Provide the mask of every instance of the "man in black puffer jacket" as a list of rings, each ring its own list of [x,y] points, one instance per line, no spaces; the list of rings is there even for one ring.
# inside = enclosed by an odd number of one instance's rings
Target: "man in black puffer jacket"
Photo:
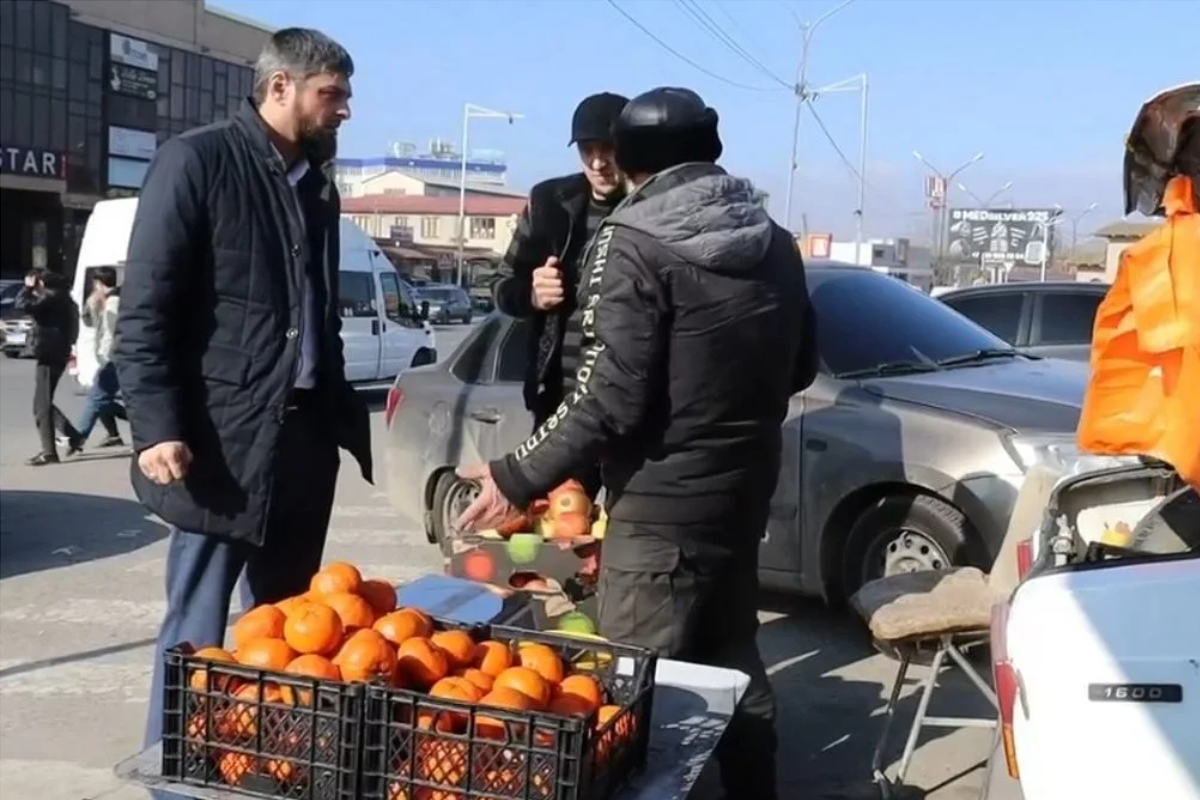
[[[716,114],[692,91],[663,87],[633,99],[623,111],[615,131],[616,160],[635,189],[604,223],[585,254],[579,303],[584,340],[575,389],[532,437],[509,456],[461,474],[481,481],[481,495],[459,522],[464,527],[486,527],[540,496],[584,464],[601,461],[610,522],[602,556],[599,632],[611,639],[650,647],[664,655],[739,669],[750,676],[750,686],[718,753],[728,798],[772,800],[777,796],[773,694],[756,644],[758,547],[766,526],[781,459],[781,427],[791,396],[809,385],[816,374],[815,329],[801,259],[791,235],[768,217],[749,182],[730,176],[714,163],[721,153]]]

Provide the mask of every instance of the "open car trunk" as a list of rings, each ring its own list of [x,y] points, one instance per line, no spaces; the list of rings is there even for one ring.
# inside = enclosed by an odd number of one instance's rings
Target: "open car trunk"
[[[1034,541],[1034,564],[1012,597],[1006,627],[1007,653],[1017,677],[1017,698],[1013,718],[1013,737],[1025,800],[1153,798],[1157,800],[1200,800],[1200,498],[1167,466],[1145,464],[1103,470],[1062,479],[1054,490],[1039,534]]]

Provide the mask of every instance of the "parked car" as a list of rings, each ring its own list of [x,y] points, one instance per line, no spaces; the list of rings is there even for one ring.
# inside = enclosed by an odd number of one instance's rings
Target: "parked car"
[[[448,324],[456,321],[468,324],[472,322],[474,311],[474,306],[468,293],[460,287],[450,284],[426,284],[415,288],[418,302],[428,302],[428,318],[436,324]]]
[[[961,564],[990,566],[1005,532],[1017,489],[1029,464],[1074,460],[1074,437],[1088,371],[1081,364],[1025,356],[941,302],[871,270],[827,263],[808,267],[808,281],[819,321],[820,375],[809,389],[793,398],[784,427],[784,461],[760,551],[764,585],[780,590],[836,598],[883,574]],[[411,524],[423,521],[429,540],[447,546],[452,522],[474,495],[475,485],[456,478],[455,466],[486,461],[512,450],[530,434],[532,421],[521,400],[529,324],[496,314],[489,316],[444,363],[405,372],[390,391],[385,410],[389,497]]]
[[[339,306],[342,318],[342,336],[347,378],[356,386],[366,389],[387,387],[398,373],[412,366],[431,363],[437,360],[435,332],[423,318],[411,290],[400,278],[391,263],[361,230],[347,219],[342,219],[340,230]],[[136,197],[98,201],[89,218],[80,249],[71,296],[81,307],[90,293],[96,267],[108,265],[116,269],[119,283],[123,282],[125,258],[137,203]],[[94,355],[94,329],[81,325],[71,371],[82,388],[91,385],[97,366]]]
[[[983,285],[945,291],[937,295],[938,299],[971,319],[1023,352],[1087,362],[1090,357],[1092,332],[1096,309],[1110,287],[1106,283],[1058,281],[1054,282],[1023,282]]]
[[[32,319],[25,313],[15,308],[15,301],[23,287],[23,280],[2,280],[0,284],[0,349],[9,359],[29,356],[28,345],[29,335],[32,328]]]
[[[1008,601],[995,608],[991,641],[1001,728],[986,773],[981,800],[1057,800],[1069,797],[1110,800],[1139,797],[1200,800],[1200,637],[1194,599],[1200,596],[1200,496],[1164,464],[1144,463],[1089,471],[1060,479],[1051,491],[1040,528],[1033,531],[1017,564],[1023,579]],[[1096,762],[1098,755],[1114,752],[1121,756]]]

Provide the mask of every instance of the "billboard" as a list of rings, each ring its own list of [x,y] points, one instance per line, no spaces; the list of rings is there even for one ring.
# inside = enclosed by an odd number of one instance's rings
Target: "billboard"
[[[987,265],[1040,266],[1053,249],[1055,228],[1061,212],[1057,209],[950,209],[947,238],[947,254],[955,260]]]

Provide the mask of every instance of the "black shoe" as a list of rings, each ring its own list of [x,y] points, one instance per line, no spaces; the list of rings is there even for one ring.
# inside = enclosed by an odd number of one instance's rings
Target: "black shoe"
[[[77,438],[73,438],[66,436],[57,436],[56,441],[59,446],[66,448],[66,456],[70,457],[82,452],[84,443],[83,439]]]
[[[40,453],[26,460],[25,465],[35,467],[61,463],[57,454]]]
[[[122,447],[126,444],[119,435],[117,436],[111,436],[104,439],[97,447],[104,448]]]

